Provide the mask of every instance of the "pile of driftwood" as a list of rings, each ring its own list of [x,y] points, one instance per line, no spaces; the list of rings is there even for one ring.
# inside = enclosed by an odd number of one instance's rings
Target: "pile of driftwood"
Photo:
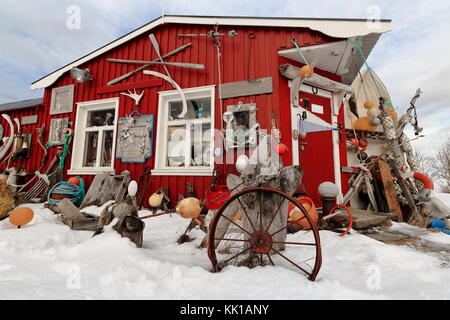
[[[136,190],[129,189],[131,175],[129,171],[125,171],[120,175],[98,174],[94,179],[79,209],[68,199],[64,199],[60,201],[54,206],[46,205],[54,212],[61,215],[61,221],[73,230],[79,230],[94,231],[94,236],[103,232],[103,228],[117,218],[117,222],[112,228],[124,237],[127,237],[139,247],[143,246],[143,231],[145,226],[144,222],[139,219],[136,197]],[[93,215],[81,211],[82,209],[92,205],[99,206],[104,206],[107,202],[111,202],[102,210],[100,216]]]

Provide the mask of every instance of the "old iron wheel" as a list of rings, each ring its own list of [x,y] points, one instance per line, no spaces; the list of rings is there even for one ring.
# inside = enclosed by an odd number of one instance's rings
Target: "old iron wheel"
[[[212,220],[209,227],[208,242],[208,255],[213,267],[213,272],[218,272],[223,268],[229,265],[243,265],[237,263],[237,257],[241,257],[245,255],[249,255],[247,266],[252,266],[250,263],[256,259],[260,266],[265,266],[263,256],[267,258],[271,265],[279,265],[279,263],[275,263],[275,256],[281,261],[286,262],[308,276],[309,280],[314,281],[321,267],[322,261],[319,232],[317,226],[309,215],[306,210],[295,198],[291,197],[279,190],[274,188],[260,187],[249,187],[230,197],[220,208]],[[280,209],[284,201],[288,201],[302,212],[303,216],[300,220],[306,219],[311,227],[311,230],[305,231],[309,234],[312,241],[308,243],[295,241],[275,241],[274,236],[288,228],[288,224],[275,232],[268,232],[277,215],[282,214]],[[263,225],[261,216],[264,209],[259,212],[259,219],[250,219],[247,212],[242,204],[243,197],[252,194],[258,195],[261,200],[264,194],[268,195],[270,194],[279,196],[280,201],[276,209],[271,214],[270,222]],[[294,261],[285,250],[278,250],[273,246],[276,244],[282,244],[286,246],[301,247],[306,247],[310,248],[315,255],[299,263]],[[229,237],[227,234],[221,237],[216,236],[217,227],[220,221],[226,221],[232,226],[241,232],[241,235],[245,234],[246,239]],[[238,201],[241,215],[243,219],[247,219],[249,223],[246,227],[230,219],[223,215],[224,211],[235,201]],[[216,241],[232,243],[241,247],[236,252],[233,252],[231,258],[223,258],[219,249],[220,243],[216,248]],[[305,261],[311,261],[310,270],[305,270],[300,264]]]

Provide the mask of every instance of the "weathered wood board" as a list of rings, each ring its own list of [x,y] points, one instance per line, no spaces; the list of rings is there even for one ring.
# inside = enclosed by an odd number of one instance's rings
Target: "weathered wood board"
[[[398,222],[403,222],[403,217],[399,203],[397,197],[396,190],[391,172],[390,167],[383,160],[379,159],[378,162],[379,166],[384,189],[385,196],[388,204],[388,206],[391,212],[397,215]]]
[[[38,115],[33,115],[29,116],[25,116],[21,118],[21,125],[23,125],[36,124],[38,121]]]
[[[249,96],[263,94],[268,94],[273,92],[272,77],[266,77],[252,80],[248,80],[236,82],[221,84],[220,87],[220,98],[223,99],[228,98]]]
[[[96,175],[80,207],[80,209],[91,205],[95,205],[100,206],[107,202],[111,200],[120,201],[124,198],[131,175],[130,171],[125,171],[120,175],[116,175],[102,174]]]

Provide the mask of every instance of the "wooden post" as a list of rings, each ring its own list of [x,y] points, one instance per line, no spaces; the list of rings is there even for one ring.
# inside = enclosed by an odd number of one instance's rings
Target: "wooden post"
[[[403,217],[399,203],[397,197],[396,190],[390,168],[387,163],[380,159],[379,158],[378,163],[382,179],[385,194],[390,212],[397,215],[398,222],[403,222]]]

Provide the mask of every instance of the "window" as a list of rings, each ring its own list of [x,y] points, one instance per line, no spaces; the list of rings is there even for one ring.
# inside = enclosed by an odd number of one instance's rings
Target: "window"
[[[119,98],[109,99],[86,102],[77,103],[77,114],[75,128],[75,134],[72,152],[72,160],[71,169],[68,174],[94,174],[106,172],[114,173],[114,159],[116,140],[116,132],[118,116],[118,112]]]
[[[174,91],[160,92],[159,101],[158,120],[155,167],[151,174],[158,175],[188,175],[192,176],[203,175],[211,175],[214,167],[213,161],[214,141],[214,86],[184,89],[183,90],[186,97],[188,110],[184,118],[179,117],[183,110],[183,105],[179,91]]]

